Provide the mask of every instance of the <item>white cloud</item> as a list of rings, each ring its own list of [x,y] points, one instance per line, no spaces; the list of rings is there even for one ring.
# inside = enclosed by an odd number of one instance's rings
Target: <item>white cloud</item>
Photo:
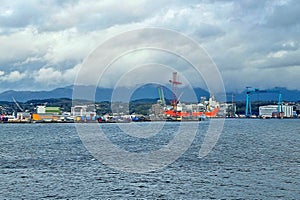
[[[34,77],[35,81],[39,83],[43,83],[47,85],[58,85],[56,84],[60,83],[61,76],[61,72],[54,70],[56,69],[50,68],[41,68],[35,75]]]
[[[273,58],[280,58],[285,56],[288,52],[284,50],[280,50],[282,51],[273,52],[275,53],[271,53],[266,57]]]
[[[1,73],[2,71],[0,73],[0,81],[13,82],[19,81],[26,77],[27,75],[27,73],[26,72],[22,73],[21,73],[18,71],[13,71],[6,75],[3,74],[5,73]]]
[[[50,67],[45,67],[38,70],[33,73],[33,78],[35,82],[49,86],[58,86],[62,84],[73,84],[78,71],[81,65],[79,64],[71,68],[64,71],[61,71],[57,69]]]

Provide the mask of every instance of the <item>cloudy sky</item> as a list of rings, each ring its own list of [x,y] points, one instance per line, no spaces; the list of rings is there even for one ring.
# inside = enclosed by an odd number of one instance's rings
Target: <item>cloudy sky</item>
[[[187,36],[199,43],[209,55],[217,66],[223,79],[227,91],[242,91],[247,85],[266,89],[278,86],[293,89],[300,89],[300,0],[244,0],[238,1],[222,0],[174,1],[140,0],[132,1],[92,0],[88,1],[74,0],[65,1],[55,0],[32,0],[22,1],[0,0],[0,92],[10,89],[19,90],[47,90],[63,86],[72,85],[78,72],[87,56],[106,40],[128,31],[148,27],[156,27],[174,30]],[[150,57],[152,62],[170,66],[182,64],[178,59],[163,53],[141,51],[124,58],[123,63],[118,62],[124,68],[129,67],[138,61],[139,65],[143,65],[143,60]],[[157,77],[163,74],[160,70],[149,70],[149,66],[144,72]],[[117,67],[109,72],[110,76],[122,70]],[[102,86],[114,87],[108,80]],[[173,42],[172,46],[184,45]],[[147,40],[146,35],[144,39],[140,36],[139,40]],[[137,73],[144,73],[140,68]],[[86,79],[91,80],[87,73]],[[166,75],[171,78],[171,74]],[[86,84],[91,84],[88,80]]]

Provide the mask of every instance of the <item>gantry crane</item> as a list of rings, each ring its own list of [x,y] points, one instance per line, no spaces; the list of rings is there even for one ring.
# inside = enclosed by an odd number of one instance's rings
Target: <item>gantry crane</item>
[[[278,95],[278,113],[280,113],[282,109],[281,110],[282,99],[282,95],[279,90],[261,90],[257,88],[252,89],[252,87],[246,87],[247,91],[246,92],[246,108],[245,113],[246,117],[248,117],[252,115],[251,102],[251,98],[250,98],[252,94],[263,93],[277,93]]]

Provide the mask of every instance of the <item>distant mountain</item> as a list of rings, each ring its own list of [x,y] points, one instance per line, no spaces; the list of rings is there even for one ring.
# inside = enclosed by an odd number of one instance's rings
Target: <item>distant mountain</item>
[[[65,88],[59,88],[49,91],[18,91],[12,90],[6,91],[0,94],[0,101],[12,101],[12,97],[14,97],[17,101],[24,102],[34,99],[40,99],[59,98],[68,98],[72,97],[72,93],[73,91],[71,88],[67,87]]]
[[[269,91],[276,90],[280,92],[282,96],[282,101],[290,101],[295,102],[300,101],[300,91],[298,90],[289,90],[285,88],[279,87],[277,87],[272,89],[266,90]],[[268,92],[266,93],[262,93],[252,94],[251,97],[251,101],[278,101],[279,94],[277,93]],[[234,101],[245,101],[246,99],[246,90],[242,91],[244,92],[238,93],[233,93],[234,99]],[[227,93],[227,101],[230,102],[232,101],[232,93]]]
[[[205,90],[200,88],[196,88],[180,87],[177,91],[177,97],[183,102],[195,102],[199,101],[204,95],[207,99],[210,95],[209,92]],[[158,86],[155,84],[147,84],[143,86],[134,91],[132,95],[130,100],[148,99],[159,98]],[[169,88],[165,87],[162,86],[162,89],[164,98],[169,100],[173,99],[173,93]],[[116,93],[119,91],[115,91]]]
[[[0,93],[0,101],[13,101],[12,98],[14,98],[20,102],[25,102],[31,100],[36,100],[56,98],[69,98],[90,100],[94,100],[98,102],[105,101],[132,101],[142,99],[159,99],[159,94],[158,89],[156,84],[146,84],[134,90],[129,88],[119,88],[115,89],[107,88],[96,88],[92,86],[66,86],[68,87],[59,88],[49,91],[19,91],[11,90]],[[201,96],[209,97],[209,93],[207,91],[200,88],[188,89],[190,88],[178,88],[177,92],[180,97],[180,101],[190,102],[194,102],[199,100]],[[173,95],[172,91],[166,87],[163,87],[163,91],[165,99],[172,99]],[[74,87],[76,92],[74,97],[73,95]],[[96,89],[95,95],[94,92],[92,92]]]
[[[94,100],[98,102],[105,101],[121,101],[125,102],[130,100],[131,101],[142,99],[159,99],[159,94],[158,89],[156,84],[146,84],[134,90],[129,88],[119,88],[115,89],[107,88],[96,88],[92,86],[70,86],[59,88],[49,91],[17,91],[11,90],[0,93],[0,101],[7,101],[11,102],[13,97],[20,102],[25,102],[31,100],[36,100],[56,98],[67,98],[72,99],[73,95],[74,87],[76,87],[76,92],[77,96],[74,96],[74,99]],[[179,87],[177,93],[180,98],[181,102],[194,102],[199,101],[202,96],[205,96],[207,99],[210,95],[209,92],[203,89],[199,88],[195,88]],[[300,90],[289,90],[285,88],[275,88],[281,92],[283,101],[300,101]],[[255,94],[251,96],[252,101],[278,101],[278,94],[270,93],[262,93],[260,94]],[[238,93],[233,94],[234,98],[234,101],[245,101],[246,95],[246,89],[244,92]],[[162,87],[165,99],[169,100],[173,98],[173,94],[171,90],[166,87]],[[230,102],[232,101],[232,93],[227,93],[227,101]],[[96,89],[95,93],[92,91]]]

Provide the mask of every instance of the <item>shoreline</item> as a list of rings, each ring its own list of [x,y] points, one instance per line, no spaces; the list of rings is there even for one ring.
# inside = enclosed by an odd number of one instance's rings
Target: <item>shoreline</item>
[[[243,117],[239,118],[232,118],[228,117],[224,118],[220,117],[216,117],[214,118],[208,118],[204,120],[187,119],[183,120],[161,120],[155,119],[155,120],[135,121],[109,121],[105,122],[91,121],[46,121],[23,121],[19,120],[15,121],[0,121],[0,124],[47,124],[87,124],[91,123],[106,124],[110,124],[114,123],[118,124],[122,123],[141,123],[145,122],[149,123],[154,122],[166,122],[170,123],[175,122],[200,122],[214,120],[220,119],[229,120],[241,119],[246,120],[251,120],[255,119],[262,120],[279,120],[292,119],[296,119],[294,120],[300,119],[299,117],[287,118],[264,118],[260,117],[254,118],[247,118]]]

